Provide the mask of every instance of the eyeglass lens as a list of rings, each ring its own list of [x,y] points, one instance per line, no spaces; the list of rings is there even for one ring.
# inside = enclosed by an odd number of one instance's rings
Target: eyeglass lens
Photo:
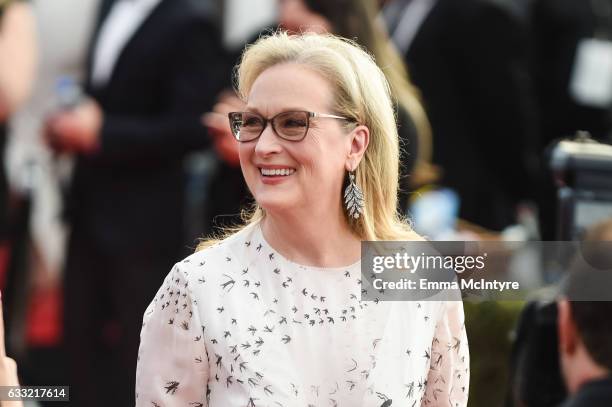
[[[307,112],[283,112],[271,119],[273,128],[280,137],[289,140],[300,140],[305,137],[309,123],[309,116]],[[231,116],[231,124],[232,130],[238,139],[242,141],[247,141],[252,140],[260,136],[263,131],[267,123],[266,119],[254,113],[244,112],[240,112]]]

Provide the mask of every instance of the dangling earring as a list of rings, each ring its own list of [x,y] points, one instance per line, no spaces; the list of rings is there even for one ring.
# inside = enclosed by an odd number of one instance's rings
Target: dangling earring
[[[355,180],[355,175],[354,171],[349,171],[349,183],[346,188],[344,194],[344,201],[349,217],[354,219],[358,219],[363,212],[364,208],[364,203],[363,194],[361,190],[357,184]]]

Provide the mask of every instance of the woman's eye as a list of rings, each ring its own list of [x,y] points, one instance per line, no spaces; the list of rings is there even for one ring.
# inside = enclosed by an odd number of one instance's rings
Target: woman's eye
[[[283,122],[283,126],[286,127],[304,127],[306,126],[306,122],[304,120],[300,119],[288,119]]]
[[[261,125],[261,121],[259,118],[251,117],[252,118],[247,118],[243,120],[242,125],[244,127],[248,127],[259,126]]]

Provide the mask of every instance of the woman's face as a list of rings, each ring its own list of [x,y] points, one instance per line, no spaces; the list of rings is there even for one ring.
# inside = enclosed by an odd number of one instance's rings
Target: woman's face
[[[342,127],[344,122],[338,119],[314,117],[309,119],[309,127],[305,137],[300,141],[289,141],[278,137],[269,122],[261,135],[256,140],[240,143],[239,152],[242,171],[248,186],[258,204],[268,212],[296,211],[306,208],[311,214],[322,208],[329,210],[340,205],[342,184],[346,170],[356,166],[367,145],[367,132],[362,125],[350,131]],[[280,64],[265,70],[255,81],[248,96],[246,111],[255,112],[268,120],[281,112],[294,111],[307,111],[334,115],[331,109],[333,98],[332,88],[323,77],[306,67],[294,64]],[[282,170],[283,175],[268,175],[271,170]]]
[[[286,30],[293,33],[310,32],[323,33],[332,32],[332,27],[330,22],[322,15],[312,12],[302,0],[279,0],[279,12],[280,26]]]

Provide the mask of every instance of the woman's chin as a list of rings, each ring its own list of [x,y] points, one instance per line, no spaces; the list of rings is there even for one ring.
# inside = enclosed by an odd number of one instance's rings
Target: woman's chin
[[[265,196],[257,197],[256,201],[260,207],[266,211],[266,213],[280,213],[285,212],[290,210],[296,206],[292,200],[288,199],[286,195],[272,196],[272,194],[265,194]]]

